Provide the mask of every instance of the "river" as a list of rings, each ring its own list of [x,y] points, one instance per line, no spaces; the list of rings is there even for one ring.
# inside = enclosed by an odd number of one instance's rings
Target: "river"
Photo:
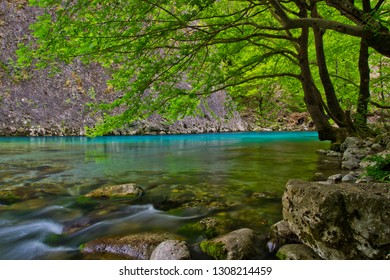
[[[181,234],[191,245],[206,237],[190,231],[190,226],[209,216],[225,222],[224,228],[231,230],[246,227],[265,233],[271,224],[281,219],[281,198],[286,182],[292,178],[310,180],[316,171],[331,175],[333,167],[324,163],[324,158],[316,153],[317,149],[327,148],[329,143],[318,141],[316,132],[248,132],[236,133],[185,135],[100,137],[95,138],[77,137],[0,137],[0,191],[4,196],[0,200],[0,259],[78,259],[83,257],[79,252],[80,245],[97,237],[144,232],[172,232]],[[85,200],[84,195],[93,189],[124,183],[136,183],[146,191],[144,196],[133,199],[117,199]]]

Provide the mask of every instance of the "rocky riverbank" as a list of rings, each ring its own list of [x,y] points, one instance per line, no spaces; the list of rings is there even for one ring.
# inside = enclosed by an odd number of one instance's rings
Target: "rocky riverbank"
[[[283,207],[283,220],[273,226],[268,243],[269,250],[276,252],[277,257],[283,259],[390,259],[390,183],[376,182],[380,180],[390,181],[390,134],[388,133],[371,140],[363,140],[352,137],[348,138],[340,147],[340,151],[319,151],[320,153],[339,158],[342,172],[316,182],[307,182],[296,180],[290,180],[287,185],[282,199]],[[315,179],[320,179],[322,174],[316,174]]]

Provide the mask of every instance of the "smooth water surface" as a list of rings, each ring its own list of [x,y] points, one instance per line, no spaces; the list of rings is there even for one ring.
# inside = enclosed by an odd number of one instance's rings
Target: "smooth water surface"
[[[186,226],[193,224],[207,217],[212,217],[225,221],[229,230],[246,227],[265,232],[269,225],[281,219],[281,197],[286,183],[290,178],[310,179],[315,172],[322,171],[321,157],[314,151],[327,147],[329,143],[319,142],[315,132],[282,132],[256,133],[245,133],[202,134],[198,135],[134,136],[86,138],[82,137],[68,137],[0,138],[0,191],[11,193],[15,196],[0,202],[0,259],[63,259],[80,258],[79,245],[98,237],[129,234],[147,231],[180,233],[191,245],[199,242],[204,236],[191,233]],[[144,196],[134,199],[110,199],[91,201],[83,199],[83,195],[96,188],[123,183],[137,183],[146,191]]]

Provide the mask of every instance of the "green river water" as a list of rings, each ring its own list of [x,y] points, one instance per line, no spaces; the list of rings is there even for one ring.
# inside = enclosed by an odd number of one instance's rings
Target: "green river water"
[[[271,224],[282,218],[281,199],[286,182],[293,178],[310,180],[316,171],[330,175],[334,166],[324,163],[324,158],[316,153],[317,149],[327,148],[329,143],[318,141],[316,132],[250,132],[244,133],[150,136],[133,136],[88,138],[82,137],[0,137],[0,192],[4,196],[0,200],[0,259],[82,259],[79,249],[80,245],[97,237],[145,232],[172,232],[180,234],[190,244],[195,244],[206,237],[201,233],[192,231],[191,226],[208,217],[214,218],[221,222],[225,231],[248,227],[265,234]],[[82,196],[95,188],[124,183],[136,183],[145,190],[145,196],[133,199],[119,199],[85,200]]]

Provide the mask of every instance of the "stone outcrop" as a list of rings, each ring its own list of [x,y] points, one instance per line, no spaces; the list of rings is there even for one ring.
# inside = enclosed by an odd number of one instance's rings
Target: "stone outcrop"
[[[283,217],[292,231],[297,235],[300,241],[311,248],[321,257],[325,259],[386,259],[390,251],[390,184],[371,183],[367,184],[355,184],[345,183],[324,185],[324,184],[294,180],[289,180],[283,198]]]

